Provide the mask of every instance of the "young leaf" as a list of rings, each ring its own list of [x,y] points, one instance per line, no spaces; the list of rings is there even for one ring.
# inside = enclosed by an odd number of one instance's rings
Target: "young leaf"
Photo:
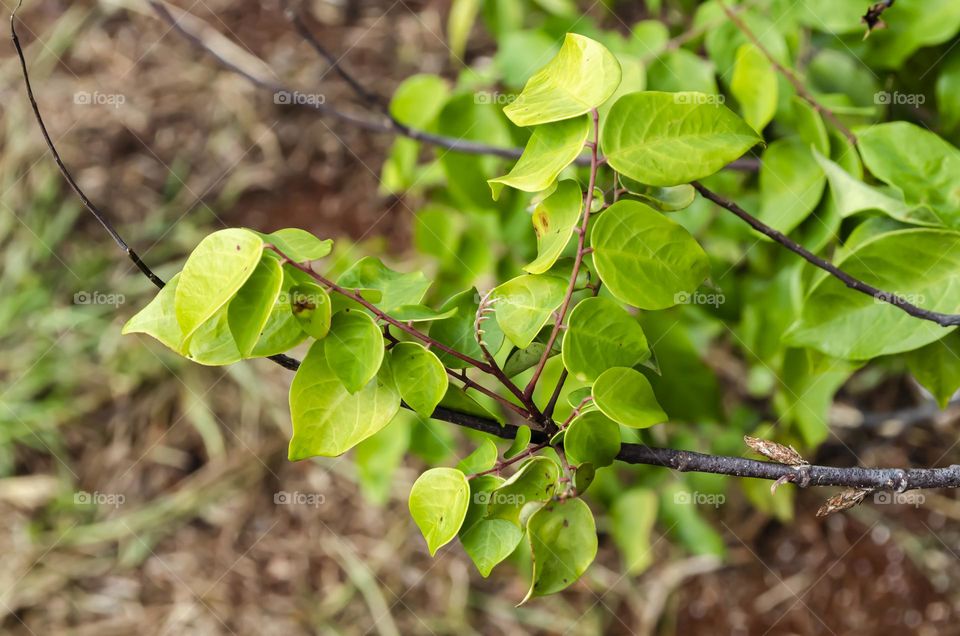
[[[613,106],[602,132],[602,148],[609,163],[616,171],[648,185],[671,186],[687,183],[713,174],[763,140],[750,126],[711,96],[699,93],[685,92],[680,93],[642,92],[622,96]]]
[[[591,239],[595,269],[604,283],[618,299],[643,309],[654,310],[674,306],[695,290],[708,274],[709,264],[705,252],[686,229],[643,204],[635,201],[619,201],[602,213],[593,228]]]
[[[616,91],[621,79],[621,68],[616,58],[600,43],[581,35],[568,33],[558,54],[545,66],[531,77],[516,100],[505,108],[504,112],[515,125],[522,126],[537,125],[577,117],[604,103]]]
[[[182,333],[182,339],[178,349],[186,350],[190,338],[199,327],[228,303],[252,274],[261,258],[263,241],[256,233],[242,229],[225,229],[206,236],[190,255],[181,273],[174,297],[175,314]]]
[[[634,317],[630,315],[619,305],[606,297],[592,297],[581,301],[570,314],[562,345],[562,356],[565,368],[578,380],[591,382],[608,369],[614,367],[632,367],[650,358],[650,350],[642,328]]]
[[[554,265],[568,243],[579,221],[583,205],[583,195],[577,182],[573,180],[564,180],[558,183],[556,190],[537,205],[532,216],[533,225],[537,238],[537,258],[522,269],[531,274],[544,274]]]
[[[308,336],[302,329],[298,320],[293,316],[288,296],[282,292],[274,304],[266,324],[263,329],[260,337],[251,353],[251,357],[266,357],[286,352],[303,342]],[[294,280],[285,270],[282,289],[289,290],[294,284]]]
[[[731,92],[738,102],[745,121],[756,131],[762,131],[773,118],[777,108],[778,96],[778,81],[774,67],[757,46],[751,43],[747,43],[740,46],[737,53],[730,85]]]
[[[379,290],[382,294],[382,298],[374,303],[378,308],[387,313],[400,306],[420,304],[431,283],[422,272],[400,273],[387,268],[378,258],[365,257],[353,265],[338,278],[337,283],[342,287]]]
[[[122,335],[141,333],[151,336],[175,352],[179,352],[179,347],[182,340],[182,333],[175,316],[174,303],[175,292],[179,282],[180,274],[176,273],[157,294],[149,304],[128,320],[121,330]]]
[[[509,459],[518,455],[526,449],[530,442],[532,436],[532,432],[529,426],[521,425],[517,430],[516,436],[508,449],[503,454],[504,459]]]
[[[326,359],[335,376],[339,378],[349,393],[355,393],[367,385],[377,373],[384,356],[383,336],[371,317],[365,313],[348,309],[333,315],[325,349]]]
[[[613,537],[622,554],[626,572],[634,575],[643,572],[654,561],[650,537],[657,515],[658,501],[654,491],[641,488],[634,488],[620,495],[614,502],[611,512],[611,529]]]
[[[390,422],[400,408],[400,397],[386,368],[358,392],[349,393],[328,362],[325,348],[332,341],[328,338],[314,343],[308,352],[295,376],[290,388],[290,407],[293,424],[293,433],[288,452],[289,460],[295,461],[314,456],[338,456],[379,431]]]
[[[536,127],[519,159],[507,175],[488,180],[494,200],[498,200],[504,185],[528,192],[538,192],[546,189],[555,181],[562,170],[575,160],[582,150],[591,126],[586,114],[578,117]]]
[[[689,184],[667,187],[661,187],[645,185],[627,177],[620,175],[620,181],[622,185],[629,193],[642,199],[643,202],[660,211],[667,212],[683,210],[690,206],[696,198],[696,190]]]
[[[512,554],[523,538],[523,530],[509,521],[502,519],[483,519],[474,525],[460,536],[461,543],[482,576],[487,578],[494,567]]]
[[[322,240],[304,230],[297,228],[285,228],[269,234],[258,233],[266,244],[271,244],[293,261],[299,263],[320,259],[330,254],[334,242],[330,239]],[[271,250],[267,253],[277,254]]]
[[[786,341],[795,346],[810,347],[834,357],[852,360],[864,360],[918,348],[941,338],[951,331],[932,322],[917,319],[881,300],[846,288],[843,283],[832,277],[822,277],[814,286],[803,305],[800,318],[785,335]],[[881,289],[896,293],[917,305],[933,311],[952,313],[960,312],[960,233],[943,230],[915,229],[885,233],[863,242],[837,263],[844,271]]]
[[[261,258],[253,273],[230,302],[228,308],[228,319],[229,327],[241,355],[249,357],[261,335],[280,293],[283,280],[282,268],[276,259],[268,258]]]
[[[446,393],[448,386],[448,378],[444,367],[436,355],[418,343],[408,342],[400,342],[393,347],[390,354],[390,365],[396,385],[403,400],[421,416],[429,418]]]
[[[326,337],[330,329],[332,318],[332,302],[326,291],[318,285],[311,283],[306,283],[293,286],[289,291],[289,299],[291,311],[303,330],[313,338],[322,339]]]
[[[580,498],[546,505],[531,516],[527,528],[533,560],[533,572],[531,586],[523,602],[534,597],[548,595],[563,590],[577,580],[586,570],[595,558],[598,544],[594,519],[589,507]]]
[[[570,461],[575,465],[589,463],[596,467],[603,467],[612,464],[620,449],[621,441],[619,425],[598,411],[589,411],[576,417],[567,428],[563,441],[565,450]]]
[[[667,421],[668,417],[658,404],[652,388],[646,377],[638,371],[628,368],[619,367],[609,369],[598,377],[593,387],[594,401],[601,412],[613,420],[625,426],[633,428],[644,428]]]
[[[494,289],[491,298],[495,300],[496,321],[507,338],[517,347],[526,349],[563,301],[568,282],[558,277],[547,275],[524,275],[506,282]]]
[[[463,524],[469,502],[470,486],[466,477],[461,471],[450,468],[433,468],[423,473],[415,482],[410,493],[408,503],[410,512],[426,541],[431,556],[435,555],[437,550],[455,537]]]
[[[461,460],[456,466],[457,470],[469,475],[485,471],[491,469],[496,462],[499,454],[496,444],[490,438],[484,438],[476,449],[469,455]]]

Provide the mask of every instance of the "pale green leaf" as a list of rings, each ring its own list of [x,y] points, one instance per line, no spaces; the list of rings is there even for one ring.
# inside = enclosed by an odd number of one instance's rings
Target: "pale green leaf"
[[[494,289],[491,295],[496,311],[496,320],[504,335],[517,347],[526,349],[563,301],[568,283],[559,277],[547,275],[524,275],[506,282]]]
[[[625,572],[634,575],[639,574],[648,568],[654,559],[651,535],[657,517],[658,501],[655,491],[643,488],[633,488],[619,495],[613,504],[611,511],[611,533],[622,556]]]
[[[263,241],[256,233],[242,229],[225,229],[213,233],[204,238],[191,254],[183,268],[174,298],[175,313],[182,332],[182,340],[178,348],[185,350],[193,333],[204,323],[228,303],[252,274],[261,258]]]
[[[258,233],[266,244],[271,244],[291,260],[298,263],[320,259],[330,254],[334,242],[329,239],[322,240],[307,231],[297,228],[285,228],[269,234]]]
[[[508,449],[503,453],[504,459],[510,459],[524,451],[529,444],[532,436],[532,432],[529,426],[521,425],[517,430],[516,436]]]
[[[522,269],[531,274],[544,274],[554,265],[568,243],[579,221],[583,205],[583,194],[578,183],[573,180],[564,180],[559,182],[555,191],[536,205],[532,217],[533,226],[537,237],[537,258]]]
[[[390,359],[393,376],[402,399],[421,416],[429,418],[447,391],[448,385],[448,378],[444,367],[436,355],[418,343],[408,342],[399,342],[391,350]]]
[[[588,411],[577,416],[569,425],[566,430],[563,441],[564,448],[570,461],[575,465],[586,463],[592,464],[596,467],[603,467],[612,464],[620,450],[621,440],[619,425],[599,411]]]
[[[523,538],[523,530],[509,521],[501,519],[484,519],[475,524],[459,537],[464,549],[470,557],[483,577],[487,577],[494,567],[512,554]]]
[[[427,322],[439,320],[452,317],[457,313],[457,309],[453,308],[445,311],[438,311],[424,305],[414,304],[416,305],[404,305],[396,308],[390,312],[391,317],[402,322]]]
[[[618,299],[643,309],[663,309],[680,303],[700,285],[710,271],[706,253],[686,229],[645,205],[634,201],[619,201],[602,213],[593,228],[591,239],[595,269],[604,283]]]
[[[609,163],[616,171],[648,185],[669,186],[687,183],[713,174],[763,140],[752,128],[718,101],[715,96],[691,92],[672,93],[660,92],[629,93],[614,104],[602,132],[602,148]]]
[[[316,339],[322,339],[326,337],[330,329],[332,318],[332,302],[326,291],[318,285],[311,283],[307,283],[292,286],[289,291],[291,311],[305,333]]]
[[[499,455],[498,449],[495,443],[489,438],[483,438],[478,447],[469,455],[458,462],[456,469],[468,475],[482,472],[491,469],[496,462]]]
[[[575,118],[537,126],[527,143],[522,155],[507,175],[488,180],[494,200],[498,200],[504,185],[528,192],[539,192],[550,186],[557,178],[561,171],[573,162],[582,150],[591,126],[589,118],[584,115]]]
[[[822,196],[826,181],[823,171],[813,156],[810,146],[798,137],[781,138],[771,143],[763,154],[760,172],[760,185],[761,203],[758,218],[775,229],[785,234],[792,232],[816,207]]]
[[[451,58],[463,63],[462,58],[465,53],[470,33],[474,25],[482,0],[453,0],[447,22],[447,33]]]
[[[429,333],[432,338],[453,349],[476,359],[483,359],[483,354],[476,339],[475,321],[479,303],[479,294],[476,289],[470,288],[452,297],[441,307],[441,311],[457,310],[453,316],[432,322]],[[495,355],[502,346],[504,336],[495,319],[491,317],[481,322],[484,342],[490,352]],[[460,369],[469,366],[465,362],[437,349],[436,353],[445,366],[454,369]]]
[[[750,42],[741,46],[737,51],[730,87],[732,93],[738,102],[745,121],[756,131],[762,131],[773,118],[777,108],[778,98],[778,81],[774,67],[758,47]]]
[[[415,482],[410,493],[408,503],[411,515],[425,539],[431,555],[435,555],[438,549],[456,537],[465,518],[470,497],[470,486],[466,477],[461,471],[450,468],[433,468],[423,473]]]
[[[560,468],[556,461],[538,455],[525,462],[518,472],[491,493],[487,510],[487,518],[505,519],[519,526],[521,510],[526,504],[549,501],[555,493],[560,475]]]
[[[327,361],[335,376],[339,378],[348,392],[355,393],[365,387],[377,374],[384,356],[383,336],[373,320],[368,314],[347,309],[334,315],[327,335],[325,353]]]
[[[293,433],[288,452],[289,460],[294,461],[313,456],[338,456],[379,431],[391,421],[400,408],[400,397],[387,370],[372,380],[361,390],[352,394],[347,390],[328,363],[325,348],[330,341],[326,339],[314,342],[292,381],[290,392],[290,408],[293,425]]]
[[[616,58],[600,43],[581,35],[568,33],[558,54],[544,67],[532,76],[517,99],[504,109],[504,113],[518,126],[527,126],[548,123],[576,117],[584,114],[604,103],[616,90],[621,80],[621,68]]]
[[[906,358],[908,367],[918,382],[931,392],[936,399],[941,409],[945,409],[953,396],[960,388],[960,334],[954,331],[942,339],[934,342],[914,351],[907,353]]]
[[[576,581],[586,570],[595,558],[598,544],[594,519],[590,509],[582,499],[576,498],[546,505],[531,516],[527,528],[533,559],[533,572],[531,585],[524,602],[534,597],[543,596],[561,591]]]
[[[659,423],[665,422],[668,418],[659,405],[649,381],[642,373],[630,368],[616,367],[608,370],[599,376],[593,386],[592,393],[594,401],[601,412],[618,423],[631,428],[646,428]]]
[[[376,257],[364,257],[337,278],[337,284],[343,287],[376,290],[382,293],[381,299],[373,303],[386,314],[400,306],[420,304],[431,283],[422,272],[401,273],[391,270]]]
[[[260,338],[280,293],[284,277],[281,266],[277,260],[269,258],[261,258],[253,273],[228,305],[228,321],[230,330],[241,354],[248,358]]]

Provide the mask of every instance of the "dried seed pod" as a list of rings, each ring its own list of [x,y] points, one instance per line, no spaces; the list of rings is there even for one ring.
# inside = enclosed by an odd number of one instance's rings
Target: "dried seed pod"
[[[771,460],[779,463],[794,466],[799,466],[808,464],[796,450],[790,447],[771,441],[749,436],[744,436],[744,441],[748,447]]]
[[[817,517],[825,517],[833,513],[849,509],[861,503],[867,494],[869,494],[874,489],[866,489],[850,488],[844,490],[830,498],[821,506],[817,512]]]

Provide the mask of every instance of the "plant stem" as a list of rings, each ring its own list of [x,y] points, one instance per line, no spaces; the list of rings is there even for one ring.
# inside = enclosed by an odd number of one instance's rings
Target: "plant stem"
[[[531,396],[540,378],[567,314],[576,286],[576,282],[585,253],[585,243],[599,164],[598,150],[599,128],[599,113],[595,107],[591,112],[593,127],[593,144],[591,148],[591,159],[589,180],[585,198],[583,218],[577,241],[577,251],[569,283],[555,323],[546,344],[546,348],[531,378],[524,391],[524,395]]]

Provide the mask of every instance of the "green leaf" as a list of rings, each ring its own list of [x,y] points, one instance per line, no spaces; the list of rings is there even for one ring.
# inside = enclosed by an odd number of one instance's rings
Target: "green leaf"
[[[722,558],[726,551],[723,539],[717,531],[702,517],[693,501],[691,494],[681,483],[670,483],[661,489],[659,510],[663,525],[690,553],[698,555],[712,555]]]
[[[596,469],[593,464],[586,462],[577,466],[573,476],[573,485],[578,495],[585,493],[589,487],[594,482],[596,475]]]
[[[825,157],[814,150],[814,155],[828,179],[832,196],[840,216],[845,218],[861,212],[874,210],[882,212],[888,216],[911,224],[928,225],[943,225],[940,220],[929,206],[921,204],[909,204],[866,184],[846,172],[841,166]]]
[[[621,553],[624,563],[624,570],[631,575],[641,574],[655,560],[650,539],[657,516],[658,501],[655,491],[643,488],[634,488],[619,495],[613,504],[611,511],[611,533]]]
[[[289,289],[290,305],[291,311],[303,330],[313,338],[322,339],[326,337],[330,330],[332,317],[332,302],[326,291],[318,285],[307,283],[293,286]]]
[[[504,185],[528,192],[538,192],[547,188],[556,180],[561,171],[573,162],[581,152],[590,129],[590,122],[587,115],[536,127],[519,159],[507,175],[488,180],[494,200],[498,200]]]
[[[649,88],[656,91],[673,92],[693,91],[713,95],[719,93],[715,77],[716,73],[716,67],[712,62],[684,49],[679,49],[662,54],[651,64],[648,75]]]
[[[326,339],[315,342],[308,352],[295,376],[290,389],[290,407],[293,424],[293,433],[288,452],[289,460],[295,461],[314,456],[338,456],[376,433],[391,421],[400,408],[400,398],[387,369],[359,391],[351,394],[344,386],[328,362],[325,349],[332,340]]]
[[[601,412],[616,422],[631,428],[645,428],[667,421],[668,417],[659,406],[650,383],[642,373],[631,368],[617,367],[608,370],[599,376],[593,386],[592,393],[596,404]]]
[[[394,92],[389,105],[389,109],[392,116],[405,125],[417,128],[425,128],[436,119],[449,96],[449,88],[447,82],[441,77],[431,74],[415,74],[404,79]]]
[[[518,472],[491,493],[487,510],[487,518],[505,519],[519,526],[521,510],[524,506],[530,503],[549,501],[554,496],[560,475],[560,468],[556,461],[538,455],[525,462]]]
[[[716,103],[717,97],[693,92],[672,93],[658,92],[644,92],[625,95],[614,104],[602,132],[602,148],[609,163],[616,171],[648,185],[669,186],[687,183],[713,174],[763,140],[753,129],[722,104]]]
[[[945,409],[953,396],[960,388],[960,334],[954,331],[942,339],[906,354],[906,361],[909,369],[919,383],[931,392],[936,399],[941,409]]]
[[[735,63],[730,85],[731,92],[738,102],[745,121],[756,131],[762,131],[773,118],[777,108],[778,98],[778,81],[774,67],[758,47],[750,42],[741,46],[737,51]]]
[[[423,305],[403,305],[390,312],[391,317],[402,322],[427,322],[445,319],[453,316],[457,313],[457,309],[453,308],[446,311],[439,311]]]
[[[509,521],[501,519],[484,519],[475,524],[459,537],[464,549],[470,557],[483,577],[487,577],[494,567],[512,554],[523,538],[523,530]]]
[[[544,274],[554,265],[568,243],[579,221],[583,206],[583,194],[578,183],[573,180],[564,180],[559,182],[555,191],[539,203],[534,210],[532,217],[533,226],[537,237],[537,258],[522,269],[531,274]]]
[[[666,212],[683,210],[692,205],[696,197],[696,191],[692,185],[686,184],[668,187],[661,187],[645,185],[627,177],[620,175],[620,183],[631,194],[641,198],[643,202],[657,210]]]
[[[256,233],[263,239],[264,243],[271,244],[293,261],[299,263],[321,259],[330,254],[334,242],[330,239],[322,240],[304,230],[297,228],[285,228],[269,234]]]
[[[378,290],[382,293],[381,299],[374,304],[386,314],[401,306],[420,304],[431,283],[422,272],[400,273],[387,268],[377,257],[365,257],[353,265],[338,278],[337,284],[343,287]]]
[[[396,385],[403,400],[421,416],[429,418],[447,391],[448,385],[448,378],[444,367],[436,355],[418,343],[408,342],[399,342],[390,351],[390,365]]]
[[[866,166],[875,177],[902,190],[906,202],[927,204],[935,211],[945,224],[952,228],[960,228],[960,189],[957,185],[960,180],[960,151],[933,133],[913,124],[901,121],[882,124],[857,131],[858,147]]]
[[[606,101],[616,91],[621,79],[621,68],[616,58],[602,45],[591,39],[578,34],[568,33],[558,54],[545,66],[531,77],[516,100],[504,109],[504,113],[518,126],[528,126],[558,121],[583,115]]]
[[[495,464],[499,455],[498,449],[495,443],[491,439],[484,437],[477,448],[469,455],[461,460],[456,466],[457,470],[469,475],[482,472],[491,469]]]
[[[350,393],[355,393],[366,386],[377,373],[384,356],[383,336],[371,317],[364,313],[347,309],[334,315],[326,341],[325,356],[330,367]]]
[[[257,342],[251,354],[254,357],[265,357],[285,352],[302,343],[308,336],[302,329],[298,320],[293,316],[287,293],[281,293],[274,304],[271,312],[260,338]],[[282,289],[288,290],[293,286],[294,281],[285,270]]]
[[[431,323],[429,335],[440,343],[476,359],[483,359],[483,354],[476,339],[475,328],[476,316],[479,304],[479,294],[473,287],[451,297],[441,308],[441,311],[457,310],[454,316]],[[503,335],[495,319],[490,318],[482,322],[484,341],[489,351],[495,355],[503,345]],[[437,355],[445,366],[452,369],[465,369],[468,365],[460,359],[438,350]]]
[[[620,450],[621,440],[619,425],[599,411],[589,411],[578,416],[567,427],[563,442],[567,456],[574,465],[579,465],[583,463],[590,463],[597,467],[603,467],[612,464]]]
[[[817,447],[831,435],[828,419],[828,413],[837,391],[862,364],[832,358],[810,349],[788,348],[784,355],[778,390],[774,402],[779,420],[792,425],[809,447]]]
[[[887,28],[875,30],[860,49],[858,57],[870,61],[870,67],[894,69],[900,66],[916,51],[922,47],[943,43],[955,36],[960,25],[960,5],[954,0],[926,0],[921,3],[899,3],[884,16]]]
[[[521,425],[517,430],[517,434],[510,446],[503,454],[504,459],[511,459],[525,450],[529,444],[532,436],[532,432],[529,426]]]
[[[415,417],[408,412],[400,411],[389,424],[374,435],[359,443],[355,448],[353,456],[361,489],[366,499],[378,506],[383,506],[390,500],[391,490],[395,483],[395,474],[409,448],[410,434],[410,418]]]
[[[524,602],[534,597],[543,596],[561,591],[577,580],[586,570],[595,558],[598,544],[594,519],[589,507],[580,499],[569,499],[565,501],[546,505],[531,516],[527,527],[533,560],[532,582]]]
[[[470,486],[466,477],[461,471],[450,468],[433,468],[423,473],[415,482],[410,493],[408,503],[411,515],[425,539],[431,556],[435,555],[437,550],[455,537],[463,524],[469,502]]]
[[[855,360],[863,360],[918,348],[941,338],[951,331],[926,320],[918,320],[899,309],[872,296],[847,289],[842,282],[832,277],[822,277],[814,286],[803,305],[800,318],[785,335],[787,342],[795,346],[808,346],[834,357]],[[836,264],[849,274],[887,292],[894,293],[925,309],[947,313],[957,313],[960,309],[960,233],[942,230],[914,229],[881,234],[860,244]]]
[[[680,303],[700,285],[710,271],[706,253],[686,229],[643,204],[632,201],[619,201],[602,213],[593,228],[591,238],[594,266],[602,281],[618,299],[643,309],[663,309]]]
[[[809,145],[796,136],[777,140],[769,145],[763,155],[760,176],[761,207],[759,217],[762,221],[785,234],[789,234],[814,210],[822,196],[826,181],[823,171],[814,158]]]
[[[221,366],[234,363],[242,359],[242,356],[231,332],[228,320],[228,308],[224,307],[197,329],[189,342],[186,353],[180,353],[187,358],[200,364],[211,366]]]
[[[473,415],[490,420],[495,421],[501,425],[505,424],[504,418],[497,413],[491,412],[471,397],[466,391],[453,385],[449,385],[447,391],[440,403],[440,406],[463,414]]]
[[[183,335],[178,349],[186,350],[190,339],[196,330],[229,302],[252,274],[261,258],[263,241],[257,234],[244,229],[225,229],[206,236],[190,255],[181,273],[174,297],[175,314]]]
[[[634,317],[613,301],[604,297],[593,297],[581,301],[570,313],[563,339],[562,352],[564,366],[578,380],[591,382],[608,369],[614,367],[632,367],[650,358],[650,350],[642,328]]]
[[[943,129],[948,130],[953,130],[960,126],[960,49],[955,49],[946,57],[936,83],[936,94],[938,110]]]
[[[447,23],[447,33],[451,58],[460,61],[465,52],[469,36],[475,22],[481,4],[480,0],[453,0]]]
[[[505,375],[512,378],[526,370],[535,367],[539,362],[546,350],[546,344],[541,342],[534,341],[527,347],[522,349],[516,348],[510,353],[502,367]],[[555,356],[558,352],[555,342],[554,351],[550,354]]]
[[[277,260],[269,258],[261,258],[253,273],[228,305],[228,322],[230,330],[241,354],[245,357],[249,357],[261,335],[280,293],[284,277],[281,266]]]
[[[157,294],[151,302],[128,320],[121,330],[122,335],[141,333],[151,336],[172,350],[179,353],[179,349],[182,338],[182,333],[175,316],[174,305],[175,292],[179,282],[180,274],[176,273]]]
[[[523,275],[506,282],[494,289],[491,295],[496,311],[496,320],[504,334],[518,348],[527,348],[563,301],[568,283],[559,277],[547,275]]]

